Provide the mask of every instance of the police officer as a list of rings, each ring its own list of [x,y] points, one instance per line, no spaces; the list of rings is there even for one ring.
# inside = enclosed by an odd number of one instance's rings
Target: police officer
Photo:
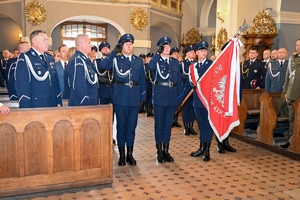
[[[91,50],[91,43],[90,39],[87,35],[83,34],[79,34],[75,39],[76,51],[71,58],[67,67],[68,78],[71,88],[70,97],[68,103],[69,107],[70,106],[98,105],[98,80],[96,71],[95,67],[91,61],[87,56]]]
[[[184,134],[187,135],[197,135],[197,133],[193,128],[194,119],[195,113],[194,115],[193,99],[193,95],[191,95],[187,101],[185,103],[182,108],[182,117],[184,125]],[[185,55],[186,55],[185,59],[181,64],[181,70],[183,77],[183,87],[185,87],[187,83],[188,85],[189,83],[188,79],[189,73],[189,69],[190,65],[194,63],[195,55],[194,47],[191,45],[190,45],[186,47],[185,51]]]
[[[120,157],[118,162],[119,166],[124,166],[127,162],[131,165],[136,165],[136,161],[132,155],[134,146],[135,130],[137,124],[140,100],[145,100],[146,87],[144,66],[141,59],[132,54],[133,50],[134,37],[130,34],[124,34],[119,40],[117,45],[108,57],[102,61],[101,65],[103,69],[113,69],[113,73],[115,78],[113,102],[117,121],[117,141]],[[125,145],[127,145],[127,155],[125,161]],[[123,54],[117,55],[117,54],[120,50]]]
[[[171,47],[170,48],[171,40],[169,37],[162,37],[157,43],[158,48],[157,52],[151,60],[147,66],[148,69],[153,71],[155,79],[154,81],[153,96],[153,101],[155,116],[154,114],[155,124],[155,137],[157,152],[157,160],[159,163],[170,162],[174,162],[174,160],[169,153],[169,144],[171,135],[171,131],[173,120],[177,105],[182,101],[181,97],[182,93],[182,83],[181,76],[179,70],[179,64],[178,60],[170,57],[170,53]]]
[[[196,151],[189,154],[193,157],[197,157],[203,155],[203,161],[209,161],[210,159],[210,149],[213,133],[213,131],[209,123],[208,118],[208,112],[207,110],[196,93],[195,89],[193,96],[193,101],[195,113],[197,118],[198,126],[198,127],[200,131],[200,138],[199,136],[200,144],[200,148]],[[194,50],[196,54],[198,57],[198,61],[191,65],[190,66],[190,72],[192,67],[193,69],[194,67],[195,74],[193,75],[198,76],[195,80],[199,80],[197,79],[203,76],[203,75],[207,70],[213,62],[212,61],[207,59],[208,44],[206,41],[202,41],[195,45]],[[185,97],[194,86],[192,85],[191,81],[193,74],[190,74],[189,78],[190,84],[186,84],[185,91],[184,90],[184,95]]]
[[[144,113],[145,111],[145,101],[141,101],[140,104],[139,113]],[[143,59],[142,60],[145,67],[146,61],[146,55],[144,54],[140,54],[139,57],[139,58]],[[144,66],[145,74],[146,72],[145,68]]]
[[[98,51],[97,47],[94,45],[91,47],[91,50],[89,54],[88,55],[89,59],[93,62],[96,60]]]
[[[177,60],[181,63],[181,61],[179,59],[179,49],[177,47],[173,47],[170,52],[170,57],[171,57]],[[177,112],[174,116],[172,127],[182,127],[181,124],[179,124],[178,120],[179,112]]]
[[[101,58],[97,59],[96,58],[95,66],[97,71],[99,82],[99,91],[98,91],[100,102],[101,105],[106,104],[113,103],[113,85],[112,83],[113,79],[112,70],[106,70],[101,67],[101,63],[110,53],[110,44],[107,42],[102,42],[99,46],[99,51],[101,52],[102,56]]]
[[[10,100],[16,100],[18,99],[15,87],[15,70],[17,62],[17,58],[11,58],[13,59],[9,59],[8,63],[8,67],[7,72],[8,70],[7,79],[7,88]],[[24,53],[30,50],[30,43],[28,42],[20,42],[18,45],[18,50],[20,53]]]
[[[259,89],[264,88],[265,83],[265,79],[266,69],[264,64],[261,60],[257,59],[258,55],[258,49],[255,47],[251,47],[249,53],[249,60],[243,62],[241,67],[242,73],[242,83],[243,89]]]
[[[34,30],[30,35],[30,40],[32,48],[28,52],[20,54],[18,58],[16,67],[15,72],[15,86],[18,98],[19,98],[19,107],[22,108],[47,107],[61,106],[62,102],[58,78],[54,64],[54,59],[51,55],[46,53],[48,49],[49,45],[48,37],[45,31],[41,30]]]
[[[151,59],[154,55],[152,52],[149,52],[146,56],[146,61],[145,65],[146,71],[146,98],[145,103],[146,113],[146,117],[154,116],[153,112],[152,111],[153,107],[152,103],[152,99],[153,81],[153,75],[152,71],[147,69],[147,66]]]

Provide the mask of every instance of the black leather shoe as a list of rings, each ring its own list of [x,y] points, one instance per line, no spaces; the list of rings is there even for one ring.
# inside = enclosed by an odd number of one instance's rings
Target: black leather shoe
[[[285,143],[287,144],[281,145],[280,146],[281,148],[285,148],[286,149],[290,146],[290,142]]]
[[[125,158],[125,146],[121,147],[119,147],[119,151],[120,157],[118,163],[119,166],[123,166],[126,165]]]
[[[197,135],[197,133],[193,128],[193,122],[188,122],[189,124],[189,131],[191,135]]]
[[[160,144],[156,144],[157,152],[157,161],[160,163],[165,163],[166,161],[166,160],[163,154],[163,145],[161,142]]]
[[[224,144],[218,141],[217,144],[217,149],[218,153],[224,154],[225,152],[223,145]]]

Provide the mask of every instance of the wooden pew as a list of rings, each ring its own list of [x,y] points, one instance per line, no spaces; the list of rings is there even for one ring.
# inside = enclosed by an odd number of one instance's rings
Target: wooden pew
[[[40,108],[38,109],[12,109],[9,116],[0,115],[0,196],[6,196],[70,188],[110,183],[113,181],[112,166],[112,105],[101,105],[97,106],[71,107]]]
[[[298,154],[300,154],[300,121],[300,96],[294,104],[295,111],[294,122],[294,131],[292,136],[290,140],[290,143],[289,150]]]
[[[259,126],[257,130],[257,140],[270,145],[274,145],[275,144],[273,138],[274,130],[277,124],[277,122],[288,122],[288,118],[277,117],[278,110],[281,105],[280,104],[281,93],[268,93],[264,92],[259,99],[260,105],[260,121]]]
[[[264,89],[243,89],[242,100],[239,107],[239,118],[240,122],[239,126],[236,127],[231,131],[239,135],[245,135],[244,129],[247,118],[250,115],[258,115],[260,111],[259,110],[259,98],[264,91]]]

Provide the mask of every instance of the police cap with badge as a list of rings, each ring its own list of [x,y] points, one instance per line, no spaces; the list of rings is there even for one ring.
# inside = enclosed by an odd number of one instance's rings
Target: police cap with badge
[[[110,44],[107,42],[102,42],[99,46],[99,51],[100,51],[105,47],[106,47],[110,49]]]
[[[179,49],[177,47],[173,47],[170,52],[170,56],[171,55],[175,52],[179,53]]]
[[[150,52],[146,55],[147,58],[155,56],[154,55],[154,53]]]
[[[96,46],[94,44],[91,48],[92,52],[93,50],[97,52],[98,52],[98,50]]]
[[[141,54],[140,53],[139,58],[145,59],[146,57],[146,55],[145,54]]]
[[[193,50],[194,52],[194,47],[191,45],[190,45],[186,47],[184,52],[185,54],[188,53],[188,52]]]
[[[131,42],[133,45],[134,41],[134,38],[132,34],[127,33],[127,34],[122,35],[119,40],[118,43],[123,46],[123,44],[127,42]]]
[[[205,41],[200,41],[202,42],[197,43],[194,48],[194,52],[195,51],[199,50],[204,49],[208,50],[208,46],[209,46],[207,42]]]
[[[165,36],[161,38],[160,38],[157,43],[157,46],[164,45],[170,45],[171,43],[171,39],[169,37]]]

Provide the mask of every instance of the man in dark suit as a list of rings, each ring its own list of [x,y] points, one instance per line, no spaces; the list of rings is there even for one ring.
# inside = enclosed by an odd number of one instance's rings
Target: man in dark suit
[[[12,100],[16,100],[18,99],[15,87],[15,70],[17,62],[17,58],[11,58],[13,59],[9,59],[7,73],[7,87],[9,95],[9,99]],[[20,42],[18,45],[18,52],[23,53],[24,53],[30,50],[30,46],[29,42]]]
[[[171,135],[171,130],[174,116],[177,106],[181,103],[182,99],[180,97],[182,94],[182,84],[181,75],[179,69],[179,64],[178,60],[170,57],[171,43],[171,39],[168,37],[162,37],[157,43],[158,50],[147,66],[147,69],[152,70],[155,78],[154,82],[153,95],[153,101],[155,116],[154,114],[155,126],[155,139],[157,151],[157,160],[159,163],[170,162],[174,162],[173,158],[169,152],[169,146]]]
[[[136,165],[136,161],[132,155],[134,146],[135,132],[137,124],[140,102],[145,100],[146,87],[145,78],[145,74],[143,62],[140,58],[132,54],[133,50],[134,37],[130,34],[124,34],[119,40],[116,46],[109,56],[104,59],[101,64],[101,67],[106,70],[113,69],[113,75],[115,80],[114,87],[113,103],[117,121],[117,141],[120,157],[118,162],[119,166],[124,166],[127,162],[131,165]],[[125,144],[127,147],[127,155],[125,160]],[[120,55],[116,54],[121,51]]]
[[[243,89],[259,89],[264,88],[265,82],[265,80],[266,68],[264,64],[261,60],[257,59],[258,55],[258,49],[255,47],[251,47],[249,53],[249,60],[247,60],[243,62],[241,67],[242,75],[242,83]]]
[[[45,31],[39,30],[34,30],[30,35],[30,40],[32,48],[27,52],[19,55],[15,71],[15,85],[17,93],[19,100],[19,104],[20,108],[48,107],[62,106],[62,101],[59,86],[58,77],[55,69],[53,56],[46,53],[48,49],[49,45],[48,37]]]
[[[5,83],[7,75],[7,71],[9,58],[9,50],[5,49],[4,51],[3,49],[2,56],[3,58],[0,59],[0,70],[1,74],[0,75],[0,87],[5,87]]]
[[[60,56],[60,60],[59,61],[55,63],[55,66],[57,71],[60,87],[61,94],[63,94],[64,88],[64,72],[66,67],[68,63],[67,56],[68,51],[68,47],[67,46],[63,44],[58,48],[58,52]]]
[[[70,97],[68,103],[69,106],[98,105],[98,80],[96,70],[94,65],[91,61],[87,56],[91,51],[91,42],[89,36],[84,34],[80,34],[75,38],[76,51],[71,58],[67,67],[67,71],[69,83],[71,87]]]

